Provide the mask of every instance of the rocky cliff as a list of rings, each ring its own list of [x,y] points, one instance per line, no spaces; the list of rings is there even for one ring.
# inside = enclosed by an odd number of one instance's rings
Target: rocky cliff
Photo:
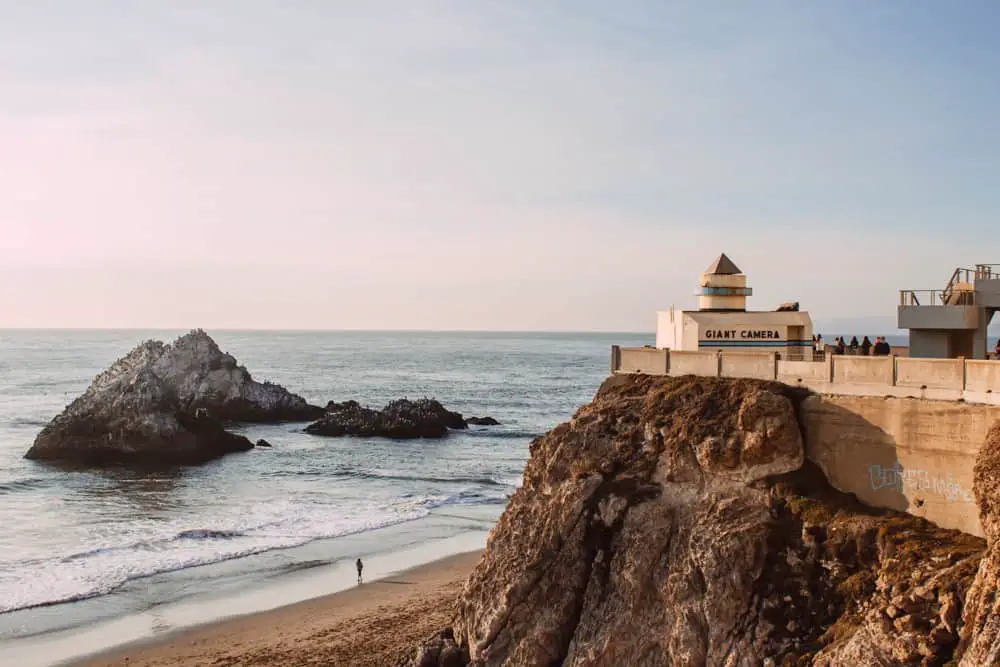
[[[257,382],[231,355],[224,353],[206,333],[197,329],[168,345],[158,341],[145,341],[98,376],[82,395],[41,430],[26,458],[70,461],[87,464],[119,462],[164,463],[199,463],[229,452],[250,449],[254,445],[245,438],[225,432],[224,421],[262,422],[311,420],[323,414],[322,408],[308,405],[304,399],[275,384]]]
[[[994,472],[1000,465],[1000,435],[994,435],[976,482],[989,542],[959,532],[941,529],[921,519],[887,510],[874,510],[831,488],[817,467],[805,461],[797,409],[806,394],[777,383],[685,377],[617,376],[606,381],[590,405],[533,443],[523,482],[490,536],[487,549],[460,596],[455,621],[420,647],[406,663],[423,667],[461,665],[755,666],[760,665],[995,665],[1000,647],[1000,607],[995,598],[998,562],[993,537],[1000,504]]]

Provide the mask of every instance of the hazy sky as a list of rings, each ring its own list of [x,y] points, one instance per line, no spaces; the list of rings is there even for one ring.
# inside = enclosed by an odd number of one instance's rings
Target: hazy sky
[[[168,0],[146,2],[33,0],[0,6],[0,326],[652,330],[658,308],[695,306],[697,274],[724,250],[748,273],[757,309],[795,298],[818,319],[894,314],[900,288],[942,288],[955,265],[1000,261],[1000,125],[999,2],[890,2],[442,1]]]

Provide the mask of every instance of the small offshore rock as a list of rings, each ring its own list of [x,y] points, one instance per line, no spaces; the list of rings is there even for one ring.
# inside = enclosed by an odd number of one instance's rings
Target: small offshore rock
[[[414,401],[405,398],[391,402],[380,410],[365,407],[352,400],[340,403],[330,402],[323,417],[306,427],[305,431],[310,434],[336,437],[348,435],[362,437],[383,437],[396,439],[439,438],[446,436],[450,430],[467,429],[466,421],[459,413],[447,410],[438,400],[425,398]]]
[[[493,426],[500,425],[500,422],[493,418],[488,416],[481,417],[469,417],[465,419],[466,425],[487,426]]]
[[[272,446],[269,442],[264,439],[260,439],[255,443],[255,447],[262,448],[271,448]]]

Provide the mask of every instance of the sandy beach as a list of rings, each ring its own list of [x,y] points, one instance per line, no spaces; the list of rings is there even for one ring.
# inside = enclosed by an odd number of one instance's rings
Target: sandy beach
[[[248,616],[235,618],[178,632],[161,639],[138,643],[74,663],[73,667],[133,667],[202,666],[284,666],[323,665],[378,667],[394,664],[416,647],[422,639],[449,623],[453,613],[455,599],[465,579],[481,555],[481,550],[452,556],[395,575],[323,597]]]

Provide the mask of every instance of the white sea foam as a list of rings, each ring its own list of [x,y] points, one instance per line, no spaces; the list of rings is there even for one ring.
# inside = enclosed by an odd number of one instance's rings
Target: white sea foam
[[[208,525],[193,526],[171,521],[168,525],[135,524],[117,535],[94,543],[85,551],[47,560],[37,560],[0,570],[0,612],[87,598],[109,593],[131,580],[160,573],[212,563],[271,550],[298,546],[317,539],[335,537],[380,528],[426,516],[439,499],[424,499],[381,510],[361,506],[327,506],[292,502],[274,503],[218,517]]]

